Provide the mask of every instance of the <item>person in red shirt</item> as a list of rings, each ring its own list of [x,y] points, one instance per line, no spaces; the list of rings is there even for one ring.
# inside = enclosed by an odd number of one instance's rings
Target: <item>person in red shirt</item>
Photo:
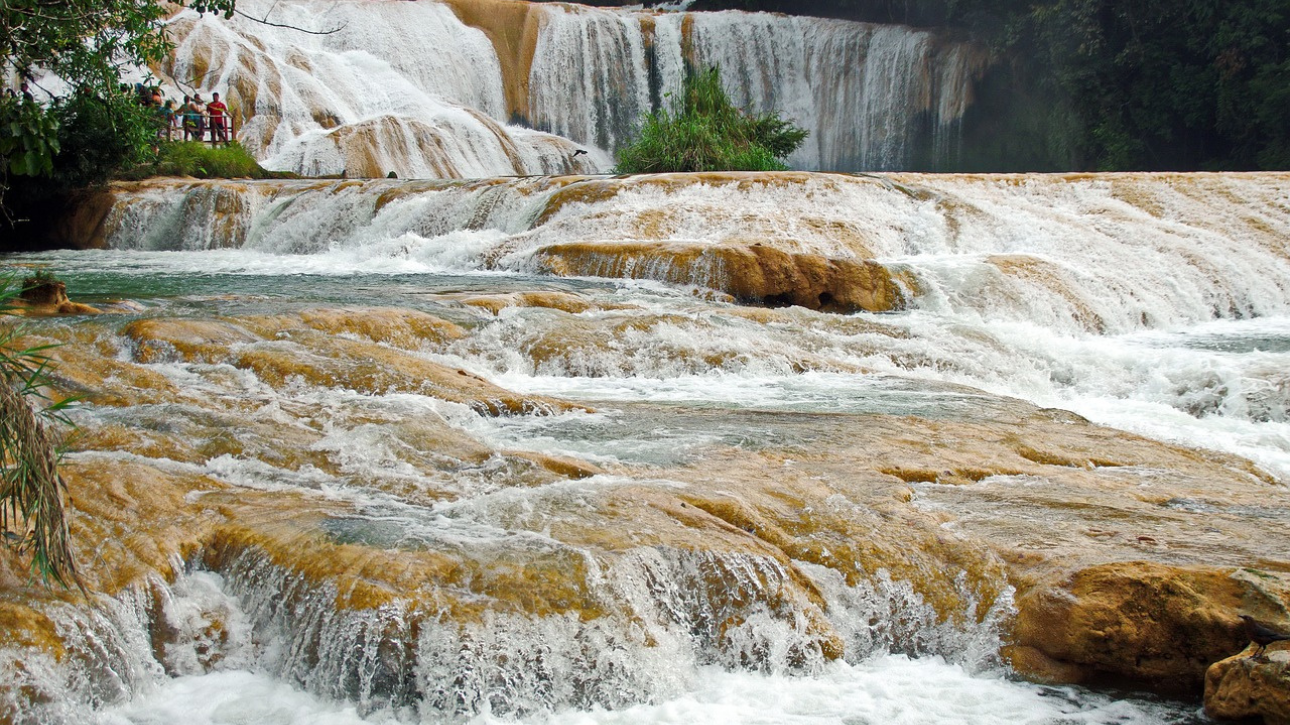
[[[211,131],[211,140],[213,144],[220,140],[227,145],[228,141],[228,134],[226,113],[228,108],[220,99],[220,94],[216,92],[212,97],[212,101],[206,105],[206,112],[209,116],[209,123]]]

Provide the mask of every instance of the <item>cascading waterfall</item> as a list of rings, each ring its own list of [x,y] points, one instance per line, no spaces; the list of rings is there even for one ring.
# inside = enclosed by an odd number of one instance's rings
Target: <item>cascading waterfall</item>
[[[671,104],[688,67],[720,66],[732,99],[755,112],[775,112],[810,131],[809,142],[790,159],[795,167],[808,169],[875,170],[938,166],[955,152],[953,128],[966,110],[972,84],[987,62],[983,51],[905,27],[747,13],[652,13],[545,4],[523,10],[537,22],[531,57],[503,27],[475,28],[460,21],[453,8],[484,0],[454,0],[456,6],[438,2],[249,2],[243,13],[323,34],[257,24],[240,16],[230,21],[181,12],[170,25],[179,42],[173,61],[163,68],[174,89],[224,90],[235,115],[246,118],[241,139],[267,167],[314,175],[384,176],[391,169],[402,177],[445,178],[604,171],[612,166],[611,153],[630,138],[644,113]],[[517,117],[550,134],[507,124]]]
[[[954,152],[951,130],[966,111],[971,83],[984,67],[985,55],[967,46],[940,40],[928,31],[813,18],[732,12],[658,15],[644,19],[616,12],[580,8],[575,10],[554,9],[546,14],[530,77],[530,118],[538,126],[564,136],[612,150],[630,136],[639,118],[651,109],[672,104],[669,95],[679,94],[687,67],[721,67],[725,86],[737,105],[759,113],[776,113],[811,132],[807,144],[789,159],[795,168],[838,170],[888,170],[938,162]]]
[[[694,259],[756,241],[831,260],[876,259],[909,282],[908,305],[929,315],[908,320],[912,330],[942,329],[940,316],[1002,326],[987,339],[954,335],[925,350],[885,337],[880,348],[849,350],[846,364],[927,376],[1054,403],[1071,397],[1130,396],[1201,416],[1223,411],[1254,421],[1285,421],[1290,407],[1281,373],[1252,357],[1235,369],[1217,360],[1198,364],[1191,350],[1106,355],[1095,351],[1107,336],[1139,336],[1143,345],[1168,345],[1170,330],[1214,321],[1281,318],[1290,304],[1290,267],[1274,231],[1284,225],[1279,182],[1243,177],[1129,176],[1082,180],[1004,177],[857,176],[645,178],[617,181],[537,178],[501,182],[396,184],[380,181],[334,186],[323,183],[161,185],[123,198],[109,216],[107,244],[119,249],[213,249],[239,245],[256,255],[292,254],[297,270],[465,273],[481,270],[514,274],[549,270],[548,250],[556,249],[586,274],[635,277],[723,290],[736,283],[737,269],[689,262],[668,250],[705,249]],[[656,375],[615,355],[578,358],[576,375]],[[1215,441],[1199,430],[1185,440],[1223,442],[1281,469],[1286,454],[1246,448],[1243,434]],[[1210,199],[1229,194],[1250,204],[1241,214],[1210,216]],[[691,365],[673,349],[659,360],[670,369]],[[255,268],[256,261],[229,259],[230,271]],[[641,243],[653,245],[660,257],[634,251]],[[527,342],[498,340],[501,350]],[[251,257],[273,269],[273,257]],[[1174,360],[1162,371],[1156,358]]]
[[[556,134],[612,151],[629,139],[641,117],[652,108],[646,40],[642,33],[640,17],[630,14],[582,8],[575,10],[556,8],[545,14],[529,77],[529,115],[533,123]]]
[[[910,168],[919,149],[928,147],[931,135],[945,133],[966,111],[967,86],[979,71],[984,59],[963,46],[940,42],[931,33],[898,26],[880,26],[810,18],[724,13],[694,16],[691,44],[696,66],[720,66],[735,103],[762,112],[777,112],[811,132],[806,144],[790,159],[794,168],[832,170],[890,170]]]
[[[403,177],[457,178],[500,175],[592,171],[608,163],[606,157],[575,158],[571,141],[513,126],[502,127],[507,118],[498,58],[485,34],[462,24],[447,5],[431,2],[304,4],[258,3],[252,0],[238,9],[257,18],[273,12],[273,22],[328,34],[320,35],[255,23],[240,16],[231,20],[185,12],[170,22],[178,47],[164,72],[177,87],[224,91],[235,116],[247,119],[238,134],[243,144],[268,167],[312,175],[384,176],[391,170]]]
[[[1240,176],[1176,180],[1167,175],[1078,180],[976,176],[941,177],[910,174],[887,177],[829,175],[650,177],[615,180],[576,177],[403,184],[382,181],[342,184],[323,182],[156,184],[122,198],[108,217],[105,243],[113,249],[194,250],[234,247],[275,254],[341,254],[356,264],[410,263],[409,269],[533,271],[535,254],[554,245],[613,240],[625,249],[640,242],[717,248],[759,241],[830,259],[877,259],[915,274],[916,308],[1011,321],[1036,321],[1064,333],[1122,334],[1207,321],[1283,314],[1290,303],[1290,266],[1273,231],[1281,222],[1280,187]],[[1249,200],[1253,211],[1216,220],[1204,216],[1211,194],[1233,194]],[[721,289],[728,281],[699,272],[688,283]]]
[[[789,601],[783,611],[741,604],[729,594],[740,589],[758,599],[785,586],[789,573],[773,561],[645,548],[592,575],[596,596],[625,609],[622,615],[583,622],[575,612],[539,617],[486,611],[477,621],[458,621],[445,609],[435,611],[415,602],[397,600],[375,609],[337,610],[334,586],[313,587],[307,579],[252,551],[237,555],[217,574],[197,565],[174,562],[173,584],[156,577],[86,613],[72,607],[53,608],[49,614],[71,649],[62,665],[29,655],[14,662],[0,649],[0,668],[38,694],[46,706],[30,713],[39,722],[74,722],[84,704],[100,708],[129,699],[165,676],[192,678],[245,669],[269,673],[325,699],[355,703],[360,713],[422,713],[429,719],[486,712],[502,716],[534,715],[556,708],[625,708],[637,703],[664,701],[685,690],[695,666],[758,667],[778,674],[818,675],[825,666],[818,640],[799,607],[810,603]],[[881,571],[874,583],[850,587],[833,570],[802,563],[828,593],[831,614],[847,634],[847,659],[856,662],[897,647],[911,654],[937,655],[978,668],[995,660],[1000,619],[1011,615],[1011,599],[1002,596],[979,625],[953,626],[906,584]],[[717,631],[737,614],[740,626]],[[708,592],[716,583],[733,589]]]
[[[63,469],[77,501],[73,529],[92,559],[99,609],[58,601],[0,602],[0,617],[23,636],[1,647],[0,714],[21,722],[259,721],[510,722],[721,720],[835,722],[859,715],[968,723],[1163,722],[1195,710],[1071,688],[1046,689],[1003,678],[1003,646],[1035,600],[1033,579],[1110,566],[1228,566],[1239,572],[1284,556],[1284,482],[1290,474],[1290,272],[1287,174],[1052,176],[781,173],[438,180],[153,181],[114,185],[94,226],[105,249],[25,255],[20,262],[54,265],[85,298],[114,314],[33,321],[34,343],[55,344],[61,386],[88,394]],[[833,294],[885,274],[901,293],[882,311],[819,312],[739,285],[835,272]]]

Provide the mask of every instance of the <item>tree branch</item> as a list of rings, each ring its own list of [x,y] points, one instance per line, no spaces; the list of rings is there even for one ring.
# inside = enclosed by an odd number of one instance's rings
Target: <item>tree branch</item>
[[[333,34],[342,30],[348,26],[343,26],[329,30],[323,31],[317,31],[305,29],[294,25],[273,23],[267,20],[267,16],[263,19],[249,15],[239,10],[234,10],[235,14],[242,17],[261,24],[276,27],[294,30],[308,34],[319,35],[326,35]]]

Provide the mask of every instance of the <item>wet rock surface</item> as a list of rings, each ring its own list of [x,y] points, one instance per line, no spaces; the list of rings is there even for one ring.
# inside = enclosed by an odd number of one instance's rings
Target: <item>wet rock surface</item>
[[[682,431],[761,430],[759,437],[710,438],[649,462],[593,462],[502,447],[461,428],[446,405],[493,415],[575,415],[590,408],[542,396],[516,394],[430,360],[470,335],[457,324],[414,311],[316,308],[278,316],[196,319],[147,318],[51,332],[89,337],[57,349],[64,385],[87,395],[94,411],[64,468],[74,508],[73,531],[91,589],[115,597],[175,577],[176,566],[197,566],[227,578],[247,598],[282,602],[259,613],[295,630],[305,650],[323,645],[305,624],[324,610],[369,617],[396,607],[408,633],[383,635],[405,643],[430,620],[483,628],[500,616],[612,623],[644,618],[646,634],[617,633],[640,647],[677,628],[727,662],[753,665],[766,655],[747,626],[768,618],[796,633],[784,663],[801,666],[877,645],[901,651],[966,656],[965,633],[1003,628],[1006,657],[1020,674],[1042,681],[1098,683],[1112,679],[1172,694],[1197,694],[1209,665],[1241,647],[1237,612],[1273,613],[1290,604],[1282,526],[1286,516],[1282,486],[1243,460],[1153,442],[1010,399],[979,396],[978,404],[938,418],[875,414],[831,415],[627,406],[645,430],[657,423]],[[223,617],[216,610],[183,636],[159,626],[155,648],[168,663],[199,642],[203,649],[183,662],[218,663]],[[17,644],[57,652],[63,645],[25,604],[16,604]],[[594,309],[555,295],[465,301],[488,316],[510,304],[532,304],[581,314]],[[334,438],[344,431],[388,451],[376,469],[353,458]],[[383,410],[364,401],[407,391],[440,402],[427,407]],[[861,601],[878,628],[858,631],[845,626]],[[625,572],[657,584],[639,591],[608,586]],[[341,396],[322,407],[309,403],[314,389]],[[6,588],[12,598],[23,588],[11,563]]]
[[[1222,720],[1245,720],[1259,717],[1268,725],[1284,725],[1290,722],[1290,652],[1283,648],[1270,648],[1263,657],[1255,657],[1253,646],[1236,655],[1215,663],[1208,669],[1205,679],[1205,711],[1212,717]]]

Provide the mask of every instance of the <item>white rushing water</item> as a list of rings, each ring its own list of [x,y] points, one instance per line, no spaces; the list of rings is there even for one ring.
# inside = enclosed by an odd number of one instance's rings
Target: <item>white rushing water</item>
[[[204,94],[221,90],[234,113],[246,117],[238,138],[266,167],[310,175],[347,173],[352,176],[385,176],[391,170],[403,177],[440,178],[592,171],[609,166],[609,157],[596,149],[588,156],[574,157],[575,143],[517,126],[508,126],[499,62],[490,40],[479,30],[463,25],[448,6],[437,2],[315,3],[281,3],[250,0],[239,5],[240,12],[278,24],[261,24],[240,15],[230,20],[183,11],[170,24],[179,44],[165,70],[175,94],[199,88]]]
[[[240,440],[242,453],[193,462],[147,460],[178,475],[208,476],[247,491],[298,493],[304,501],[343,503],[353,514],[326,519],[329,536],[383,549],[446,550],[485,562],[520,552],[539,561],[588,561],[587,552],[548,533],[557,512],[623,486],[676,487],[676,482],[603,475],[529,488],[498,484],[499,460],[448,466],[396,433],[401,421],[438,420],[490,451],[530,451],[607,465],[683,467],[720,445],[750,449],[793,444],[798,431],[773,417],[750,425],[739,413],[887,414],[988,421],[1018,398],[1162,440],[1244,455],[1285,485],[1290,476],[1290,182],[1286,174],[1056,176],[792,175],[777,176],[510,179],[469,182],[155,183],[121,199],[106,221],[110,251],[31,254],[22,260],[50,264],[84,293],[141,299],[147,315],[275,314],[291,304],[414,306],[460,322],[467,333],[424,355],[512,390],[591,402],[599,411],[542,416],[483,417],[469,406],[409,393],[363,393],[299,384],[269,387],[247,370],[162,357],[148,370],[186,394],[182,402],[86,411],[86,428],[129,425],[191,439],[244,420],[220,420],[195,401],[228,398],[246,401],[252,419],[290,427],[301,409],[324,435],[309,445],[337,468],[283,467],[254,434]],[[55,609],[58,630],[85,647],[68,665],[25,658],[20,672],[0,649],[0,669],[50,692],[49,722],[166,723],[524,722],[529,723],[1203,723],[1194,706],[1015,682],[998,665],[999,625],[1012,613],[1009,595],[979,602],[964,586],[963,624],[953,624],[904,583],[885,574],[849,587],[834,570],[794,561],[828,606],[796,601],[786,612],[739,611],[741,625],[717,643],[704,571],[720,570],[739,590],[786,591],[787,571],[781,562],[742,554],[719,556],[658,547],[589,565],[588,596],[623,618],[493,616],[462,626],[397,606],[340,611],[331,592],[247,553],[215,572],[177,561],[175,581],[128,593],[96,613]],[[790,307],[763,319],[708,287],[722,282],[709,270],[666,284],[644,264],[641,279],[556,278],[542,275],[541,251],[560,244],[747,245],[751,240],[797,253],[879,261],[904,275],[909,305],[894,312],[835,314]],[[596,305],[578,314],[522,305],[487,314],[454,304],[457,294],[535,290],[568,292]],[[844,659],[826,663],[802,613],[821,610],[845,642]],[[85,452],[70,459],[81,466],[132,460],[134,453]],[[417,506],[385,491],[429,487],[443,499]],[[164,622],[171,641],[159,656],[149,640],[153,620]]]
[[[683,725],[696,722],[735,725],[825,725],[871,723],[902,725],[1015,725],[1115,723],[1125,725],[1178,721],[1177,710],[1148,703],[1117,701],[1067,689],[1022,685],[991,676],[975,676],[935,658],[912,659],[897,655],[876,658],[855,666],[839,662],[811,680],[780,676],[760,676],[709,668],[697,672],[698,684],[683,695],[660,705],[638,705],[623,710],[569,711],[523,719],[534,725]],[[238,722],[271,725],[343,725],[398,723],[391,715],[359,716],[352,706],[321,700],[271,679],[241,671],[174,679],[128,705],[103,713],[103,725],[148,725],[182,721],[196,725]],[[483,714],[468,721],[475,725],[497,725],[516,721]]]
[[[465,638],[432,629],[421,635],[416,662],[402,662],[427,698],[414,702],[371,698],[374,684],[388,699],[391,683],[355,682],[345,668],[381,656],[369,635],[398,625],[400,612],[391,609],[339,619],[322,597],[313,616],[295,622],[281,615],[279,585],[263,562],[247,561],[233,573],[253,589],[238,596],[226,577],[200,570],[180,575],[172,586],[156,583],[153,594],[131,595],[87,615],[68,608],[51,614],[62,630],[90,644],[71,667],[28,657],[21,666],[45,677],[39,684],[61,689],[44,693],[65,707],[42,711],[48,722],[87,722],[99,725],[156,725],[178,722],[206,725],[245,723],[268,725],[439,722],[562,724],[711,722],[716,723],[882,723],[988,725],[1010,723],[1112,723],[1126,725],[1189,721],[1191,709],[1174,704],[1111,697],[1073,688],[1039,686],[1007,680],[999,671],[937,657],[884,653],[817,666],[805,677],[801,671],[752,672],[689,660],[681,641],[659,641],[627,657],[609,632],[591,634],[574,618],[504,619]],[[560,659],[588,646],[598,649],[611,691],[595,695],[595,706],[549,708],[553,688],[571,687],[584,664]],[[475,678],[482,711],[453,718],[454,703],[434,700],[434,687],[456,679],[454,697],[461,697],[462,678]],[[159,661],[151,655],[145,623],[159,611],[159,624],[174,633]],[[327,649],[309,671],[290,671],[291,664],[313,640]],[[488,672],[490,656],[526,660],[538,670]],[[635,691],[629,678],[611,672],[626,665],[640,667],[648,689]],[[839,616],[860,617],[875,614],[838,607]],[[864,592],[855,601],[871,602],[883,592]],[[92,713],[82,710],[84,701],[98,705]]]
[[[646,220],[664,213],[668,233],[659,242],[716,245],[753,236],[796,252],[877,259],[912,274],[918,288],[908,312],[880,320],[908,331],[908,338],[848,334],[831,324],[832,316],[802,311],[799,327],[782,335],[750,323],[713,325],[704,314],[678,327],[659,325],[631,356],[604,350],[534,368],[505,351],[524,347],[545,333],[528,319],[501,318],[489,331],[490,345],[463,351],[461,363],[519,390],[591,397],[633,390],[636,380],[700,374],[689,395],[731,401],[748,396],[751,377],[771,376],[774,389],[805,356],[915,379],[961,384],[1074,411],[1101,422],[1172,441],[1239,453],[1283,475],[1290,472],[1290,397],[1285,376],[1290,307],[1290,266],[1284,246],[1286,182],[1281,176],[1201,176],[1190,178],[1112,176],[1067,182],[1055,177],[806,177],[785,185],[687,184],[673,191],[648,181],[624,181],[607,202],[569,204],[535,225],[556,188],[541,180],[424,187],[376,210],[374,201],[391,186],[379,181],[323,193],[274,186],[212,187],[146,192],[142,201],[123,208],[113,243],[117,248],[204,249],[228,246],[227,234],[247,234],[241,250],[129,258],[129,264],[236,274],[525,274],[534,271],[534,254],[552,243],[639,240]],[[729,352],[731,361],[720,372],[690,368],[674,346]],[[196,220],[236,195],[235,224],[207,225]],[[1225,195],[1245,200],[1239,209],[1210,202]],[[728,392],[703,376],[729,376]],[[691,281],[700,288],[710,283],[701,269]],[[658,386],[642,386],[640,396],[655,394]],[[825,376],[820,389],[839,385]]]
[[[235,114],[248,118],[238,136],[266,167],[303,173],[383,177],[390,169],[406,179],[607,171],[613,164],[612,153],[633,134],[645,112],[672,105],[688,66],[720,66],[727,90],[739,105],[757,113],[777,113],[811,132],[806,144],[790,160],[796,169],[874,170],[937,166],[952,159],[956,129],[987,58],[983,51],[910,28],[757,13],[652,13],[548,4],[527,11],[538,20],[532,63],[503,63],[486,32],[463,23],[448,4],[430,1],[245,0],[238,11],[275,25],[182,12],[171,23],[179,45],[164,70],[171,94],[222,91]],[[505,88],[508,83],[525,89],[520,108],[509,108]],[[553,135],[511,124],[515,116]],[[517,53],[512,37],[503,47]]]

